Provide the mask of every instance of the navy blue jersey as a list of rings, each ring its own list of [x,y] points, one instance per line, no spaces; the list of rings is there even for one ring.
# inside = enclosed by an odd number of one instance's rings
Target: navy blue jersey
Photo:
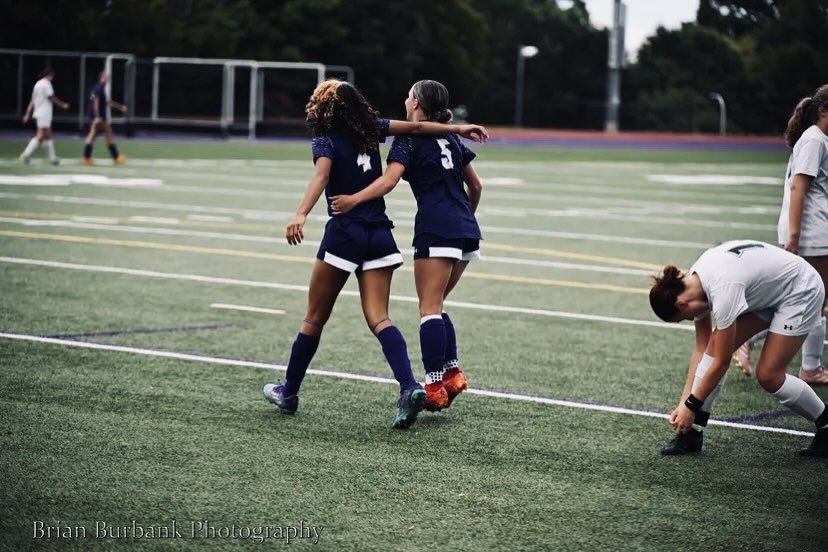
[[[432,234],[451,239],[460,238],[481,239],[480,228],[474,215],[471,203],[465,189],[463,180],[464,168],[477,156],[462,143],[456,135],[448,134],[443,137],[409,136],[396,137],[389,151],[387,162],[400,162],[405,168],[403,178],[408,181],[416,198],[418,210],[415,219],[415,235]]]
[[[105,84],[99,81],[91,90],[89,98],[88,115],[90,119],[95,119],[95,99],[98,98],[98,116],[103,120],[107,120],[108,105],[108,101]]]
[[[380,153],[360,154],[346,135],[333,130],[333,132],[312,138],[312,151],[314,162],[321,157],[326,157],[332,160],[331,172],[325,191],[329,216],[333,216],[330,197],[338,195],[352,195],[367,187],[383,174]],[[394,227],[385,212],[385,203],[383,197],[360,204],[347,213],[336,216],[376,226]],[[384,142],[389,128],[389,120],[380,118],[380,140]]]

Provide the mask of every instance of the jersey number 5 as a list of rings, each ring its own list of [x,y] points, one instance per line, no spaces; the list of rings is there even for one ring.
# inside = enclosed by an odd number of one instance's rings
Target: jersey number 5
[[[442,165],[445,169],[449,170],[454,168],[452,158],[451,151],[448,147],[449,142],[445,139],[438,139],[436,140],[441,150],[441,157]]]

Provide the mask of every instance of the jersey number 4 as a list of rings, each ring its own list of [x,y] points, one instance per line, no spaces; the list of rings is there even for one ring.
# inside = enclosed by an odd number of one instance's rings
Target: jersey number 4
[[[365,154],[360,154],[357,158],[357,165],[362,167],[364,172],[368,172],[371,168],[371,160],[369,155]]]
[[[449,142],[445,139],[436,139],[437,142],[441,150],[441,155],[442,165],[445,169],[449,170],[454,168],[452,158],[451,151],[448,147]]]

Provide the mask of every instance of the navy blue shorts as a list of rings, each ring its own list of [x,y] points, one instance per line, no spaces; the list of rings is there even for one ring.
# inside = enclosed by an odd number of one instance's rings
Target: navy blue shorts
[[[437,258],[449,258],[457,260],[467,261],[480,259],[480,255],[479,240],[466,238],[452,239],[443,238],[434,234],[424,234],[415,237],[413,241],[414,249],[414,259]]]
[[[317,258],[326,263],[348,272],[362,271],[388,267],[397,267],[403,264],[403,257],[399,250],[389,227],[364,225],[358,222],[335,216],[329,220],[326,225],[324,235],[317,253]]]

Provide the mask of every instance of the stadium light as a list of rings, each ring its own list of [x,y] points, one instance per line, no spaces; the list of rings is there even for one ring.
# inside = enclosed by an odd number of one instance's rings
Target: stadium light
[[[538,48],[532,45],[520,45],[518,49],[517,60],[516,94],[515,97],[515,116],[514,127],[522,127],[523,103],[524,87],[525,59],[533,57],[539,53]]]
[[[724,99],[721,94],[712,91],[709,95],[710,98],[718,102],[719,106],[720,123],[719,124],[720,132],[721,136],[726,134],[726,107]]]

